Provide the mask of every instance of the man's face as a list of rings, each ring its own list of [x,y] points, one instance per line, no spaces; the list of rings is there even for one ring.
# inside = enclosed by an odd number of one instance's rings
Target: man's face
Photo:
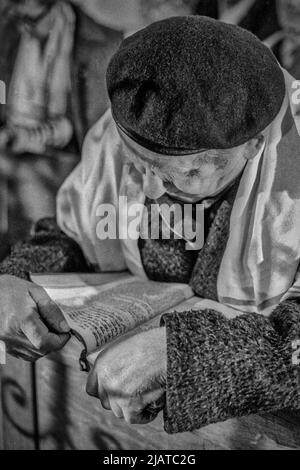
[[[126,157],[131,161],[139,172],[143,174],[143,179],[144,183],[143,188],[145,195],[151,199],[156,199],[166,192],[170,195],[175,197],[184,201],[194,201],[215,196],[228,186],[240,173],[243,169],[248,159],[253,157],[258,150],[255,144],[251,145],[248,143],[233,149],[225,150],[211,150],[192,155],[174,157],[162,156],[158,159],[149,157],[137,157],[124,148]]]

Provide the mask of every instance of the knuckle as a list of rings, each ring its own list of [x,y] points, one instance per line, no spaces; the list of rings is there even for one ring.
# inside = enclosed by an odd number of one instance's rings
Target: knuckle
[[[89,380],[86,386],[86,392],[89,396],[94,397],[98,397],[98,395],[97,391],[94,386],[93,388],[93,386],[89,382]]]

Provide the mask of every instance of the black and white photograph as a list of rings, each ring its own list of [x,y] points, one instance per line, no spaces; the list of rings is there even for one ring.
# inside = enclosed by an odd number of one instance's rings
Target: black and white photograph
[[[61,455],[61,451],[92,451],[98,465],[119,465],[129,468],[141,466],[200,465],[204,451],[300,451],[300,0],[0,0],[0,451],[52,451],[49,455]]]

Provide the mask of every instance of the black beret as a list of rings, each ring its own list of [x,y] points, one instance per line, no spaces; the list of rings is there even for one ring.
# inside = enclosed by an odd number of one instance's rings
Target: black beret
[[[279,111],[285,94],[285,84],[283,72],[271,51],[252,34],[239,27],[201,16],[186,16],[172,18],[154,23],[124,40],[110,62],[107,73],[107,83],[114,119],[123,130],[141,145],[163,154],[176,154],[193,153],[203,149],[221,149],[230,148],[243,144],[267,127]]]

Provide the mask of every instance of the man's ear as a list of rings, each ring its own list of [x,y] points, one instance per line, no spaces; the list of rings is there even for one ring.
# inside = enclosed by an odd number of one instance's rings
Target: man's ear
[[[251,160],[257,155],[264,145],[265,143],[265,138],[263,134],[259,134],[259,135],[248,141],[245,145],[245,155],[244,155],[247,160]]]

